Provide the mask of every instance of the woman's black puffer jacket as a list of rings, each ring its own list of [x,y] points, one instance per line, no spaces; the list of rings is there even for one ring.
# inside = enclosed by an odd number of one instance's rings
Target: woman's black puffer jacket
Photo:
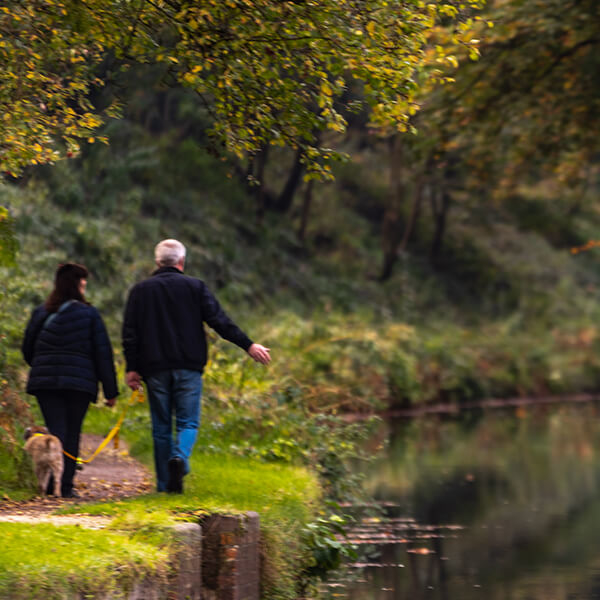
[[[44,326],[46,320],[49,314],[43,305],[34,309],[26,329],[21,351],[26,361],[31,367],[26,391],[34,396],[37,391],[50,390],[75,390],[91,394],[96,398],[98,390],[98,380],[102,383],[105,398],[115,398],[118,393],[113,358],[112,347],[103,321],[97,309],[92,306],[75,301],[59,312]]]

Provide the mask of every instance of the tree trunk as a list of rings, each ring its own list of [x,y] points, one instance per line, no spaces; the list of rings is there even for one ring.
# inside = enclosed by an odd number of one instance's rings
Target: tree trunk
[[[298,238],[301,243],[304,243],[306,236],[306,232],[310,210],[312,203],[313,194],[314,180],[310,180],[307,184],[304,191],[300,226],[298,230]]]
[[[418,180],[412,202],[410,215],[404,231],[403,237],[399,247],[399,251],[404,251],[407,246],[419,216],[425,185],[425,175],[422,173]]]
[[[259,153],[250,159],[246,168],[238,161],[234,159],[231,164],[238,179],[244,186],[250,196],[254,197],[256,204],[256,215],[259,222],[261,221],[266,210],[274,203],[274,199],[273,195],[264,182],[264,171],[267,159],[268,150],[264,147]]]
[[[278,212],[284,213],[288,212],[292,205],[295,194],[301,182],[304,166],[302,162],[303,154],[303,150],[299,148],[296,152],[290,173],[282,191],[276,200],[273,209]]]
[[[382,227],[382,239],[383,261],[378,281],[385,281],[389,279],[393,271],[394,265],[397,259],[399,245],[401,240],[399,233],[400,227],[400,207],[404,198],[405,188],[402,176],[403,149],[400,135],[396,135],[391,139],[390,148],[390,185],[389,200],[384,212]]]
[[[409,215],[401,235],[402,214],[401,207],[407,196],[407,191],[403,176],[404,169],[401,136],[397,135],[394,139],[392,145],[391,181],[390,202],[384,213],[382,237],[383,241],[383,266],[378,280],[385,281],[391,276],[400,251],[405,251],[418,219],[423,196],[429,163],[427,163],[425,168],[418,178],[414,191]]]
[[[254,160],[255,165],[254,166],[255,175],[254,176],[257,181],[254,182],[257,186],[254,192],[256,200],[256,211],[257,219],[260,223],[264,216],[267,202],[264,178],[264,172],[268,156],[269,145],[265,145],[257,155]]]
[[[444,236],[446,229],[447,217],[450,206],[450,194],[446,191],[442,191],[437,194],[435,192],[431,194],[431,201],[432,211],[434,218],[434,234],[431,247],[430,256],[431,262],[434,267],[441,267],[441,256]],[[438,196],[441,198],[438,203]]]

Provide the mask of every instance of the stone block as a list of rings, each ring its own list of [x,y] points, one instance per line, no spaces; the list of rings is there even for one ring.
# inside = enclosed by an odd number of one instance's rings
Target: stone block
[[[260,531],[259,515],[253,511],[240,515],[211,515],[202,521],[203,540],[202,559],[202,572],[204,600],[215,598],[219,600],[259,600],[260,579],[259,575],[260,563],[259,545]]]
[[[178,600],[201,600],[202,594],[202,529],[197,523],[182,523],[175,526],[174,535],[177,546],[173,561],[175,576],[170,586],[169,596]]]

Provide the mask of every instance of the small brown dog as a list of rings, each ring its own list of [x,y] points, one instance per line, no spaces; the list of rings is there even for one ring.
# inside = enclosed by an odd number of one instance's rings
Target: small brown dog
[[[51,474],[54,480],[54,496],[61,497],[61,481],[63,470],[63,449],[62,444],[56,436],[50,434],[45,427],[34,426],[28,428],[25,433],[25,438],[26,442],[24,448],[30,455],[34,464],[35,473],[38,480],[40,495],[45,495]]]

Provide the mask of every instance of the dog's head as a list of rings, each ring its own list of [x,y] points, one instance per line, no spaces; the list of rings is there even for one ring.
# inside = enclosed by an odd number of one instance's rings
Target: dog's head
[[[37,434],[41,434],[46,435],[49,433],[46,427],[34,425],[35,426],[28,427],[25,432],[24,437],[25,440],[28,440],[32,435]]]

